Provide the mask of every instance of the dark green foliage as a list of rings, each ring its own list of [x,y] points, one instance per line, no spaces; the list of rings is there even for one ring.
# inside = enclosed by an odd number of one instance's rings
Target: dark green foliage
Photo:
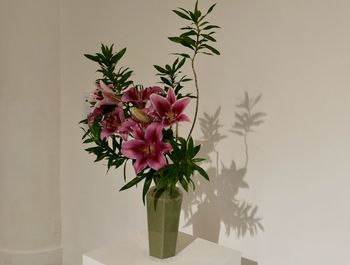
[[[184,75],[180,76],[178,75],[181,75],[181,69],[185,63],[187,58],[183,57],[185,58],[176,58],[176,60],[170,65],[168,64],[163,67],[162,67],[158,65],[154,65],[155,69],[158,71],[157,75],[160,76],[161,82],[165,85],[166,89],[166,92],[169,87],[173,88],[175,93],[177,96],[177,98],[188,97],[194,97],[189,94],[184,95],[180,93],[180,91],[183,87],[182,83],[185,82],[191,81],[193,79],[188,78]]]
[[[102,78],[97,79],[96,82],[97,83],[101,80],[106,84],[111,84],[115,92],[119,95],[121,91],[129,87],[133,82],[129,79],[131,76],[133,71],[128,68],[121,67],[116,71],[117,64],[124,55],[126,51],[126,47],[117,52],[113,52],[113,43],[109,48],[107,45],[101,44],[101,52],[97,53],[93,55],[89,54],[84,54],[85,57],[93,61],[98,63],[100,67],[97,71],[102,74]]]
[[[87,129],[82,128],[85,132],[82,138],[83,143],[94,143],[95,146],[85,149],[88,153],[92,153],[97,156],[94,162],[96,162],[104,159],[108,161],[107,166],[108,170],[112,167],[118,168],[125,162],[129,159],[123,156],[119,151],[121,147],[121,140],[117,141],[117,137],[112,135],[111,143],[112,147],[110,147],[110,143],[108,141],[100,139],[101,127],[97,118],[92,125]]]
[[[175,140],[174,139],[169,141],[173,147],[173,151],[169,154],[169,158],[171,159],[173,163],[164,168],[159,171],[160,178],[157,184],[157,189],[162,189],[174,190],[176,182],[180,182],[181,185],[187,192],[189,184],[192,184],[193,189],[195,188],[193,182],[191,178],[196,171],[206,179],[209,180],[209,178],[205,170],[198,165],[196,165],[204,159],[196,158],[196,156],[200,149],[200,145],[195,146],[192,138],[187,141],[183,138],[180,137]],[[167,176],[166,178],[162,178],[162,176]]]
[[[217,4],[212,5],[207,11],[206,13],[202,13],[198,8],[198,1],[196,1],[195,7],[193,11],[188,10],[181,8],[176,9],[178,10],[172,10],[175,14],[189,22],[191,22],[190,25],[181,28],[182,32],[179,36],[169,37],[169,40],[192,50],[193,55],[191,56],[185,53],[180,55],[186,58],[190,58],[193,60],[196,54],[200,53],[208,55],[219,55],[220,53],[217,49],[213,47],[211,43],[216,42],[216,40],[214,36],[216,32],[211,30],[215,29],[220,28],[219,26],[210,24],[210,22],[206,20],[206,17],[212,12],[216,5]]]
[[[126,169],[127,162],[132,159],[125,157],[121,154],[121,148],[123,140],[119,135],[112,135],[107,140],[101,139],[101,121],[108,117],[112,110],[106,107],[103,111],[101,118],[96,118],[92,124],[88,124],[88,120],[84,119],[80,123],[88,125],[84,130],[83,143],[95,145],[84,150],[96,156],[95,162],[103,160],[107,161],[108,170],[113,167],[117,168],[124,165],[124,181],[127,183],[119,190],[126,190],[144,181],[142,195],[144,203],[145,197],[153,182],[156,187],[156,197],[158,197],[166,190],[173,192],[178,182],[187,192],[191,186],[195,190],[195,185],[192,179],[193,174],[197,173],[209,181],[209,177],[204,169],[198,165],[203,159],[196,157],[200,149],[200,145],[195,145],[193,139],[189,136],[187,140],[181,137],[174,136],[172,128],[163,129],[163,142],[171,143],[173,150],[165,155],[169,165],[159,170],[155,170],[148,167],[138,174],[137,176],[127,182]],[[173,63],[164,66],[154,65],[158,75],[165,86],[166,92],[170,87],[174,89],[177,99],[185,97],[197,98],[188,94],[182,94],[183,83],[192,80],[181,73],[182,68],[188,60],[191,60],[193,72],[194,70],[194,61],[197,54],[216,55],[220,54],[218,50],[213,47],[212,43],[216,42],[214,30],[220,27],[210,24],[206,19],[207,15],[212,12],[216,4],[212,5],[205,13],[199,10],[197,1],[193,11],[179,8],[173,12],[187,22],[190,22],[188,26],[181,28],[182,33],[178,36],[169,38],[170,40],[192,50],[191,55],[187,53],[176,53],[177,57]],[[85,57],[95,62],[100,66],[97,72],[103,75],[96,80],[96,84],[102,81],[106,84],[111,86],[117,97],[121,96],[125,89],[129,88],[134,83],[130,79],[133,71],[128,68],[116,67],[126,52],[126,48],[120,50],[115,52],[113,45],[109,46],[102,44],[100,52],[93,54],[85,54]],[[133,107],[132,103],[124,104],[124,113],[126,117],[132,116],[129,109]],[[196,75],[195,77],[196,88],[198,91]],[[198,101],[196,108],[198,110]]]

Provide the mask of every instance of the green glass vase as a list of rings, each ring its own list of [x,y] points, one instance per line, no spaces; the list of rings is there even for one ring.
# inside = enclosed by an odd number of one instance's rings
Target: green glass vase
[[[155,189],[154,187],[149,190],[146,197],[147,209],[148,230],[149,250],[150,256],[163,259],[175,256],[180,214],[183,194],[177,187],[171,195],[169,191],[164,191],[157,199]]]

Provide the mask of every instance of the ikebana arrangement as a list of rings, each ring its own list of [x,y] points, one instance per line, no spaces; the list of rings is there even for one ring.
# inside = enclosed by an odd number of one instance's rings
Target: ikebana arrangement
[[[119,63],[126,52],[126,48],[114,52],[114,46],[101,45],[101,51],[94,54],[85,54],[85,57],[97,63],[100,68],[96,71],[101,75],[95,82],[96,86],[89,101],[91,111],[81,123],[86,124],[84,128],[83,143],[94,145],[84,150],[97,156],[95,162],[106,159],[108,169],[123,167],[125,182],[127,165],[130,160],[136,176],[125,184],[120,190],[125,190],[134,186],[144,180],[142,196],[144,204],[147,199],[150,251],[150,255],[160,258],[174,257],[182,197],[182,192],[177,188],[178,182],[185,191],[189,191],[189,186],[195,187],[192,177],[196,173],[209,180],[207,173],[199,164],[203,159],[197,157],[201,145],[195,145],[192,135],[193,129],[196,123],[199,105],[199,89],[195,63],[198,55],[220,55],[219,51],[213,47],[215,31],[220,26],[214,25],[207,21],[207,17],[215,8],[215,3],[205,12],[200,11],[197,1],[193,10],[179,8],[172,11],[188,24],[181,28],[181,34],[167,39],[188,49],[187,53],[173,53],[176,57],[172,63],[164,66],[154,65],[156,75],[160,77],[160,86],[145,86],[134,83],[131,79],[133,71],[126,67],[119,67]],[[178,126],[183,122],[190,122],[190,118],[185,113],[186,108],[190,103],[191,99],[195,100],[196,107],[190,130],[186,137],[178,135]],[[194,81],[195,94],[184,94],[182,89],[189,81]],[[183,65],[190,63],[194,80],[182,74]],[[160,223],[167,223],[166,230]],[[156,206],[164,203],[162,207]]]

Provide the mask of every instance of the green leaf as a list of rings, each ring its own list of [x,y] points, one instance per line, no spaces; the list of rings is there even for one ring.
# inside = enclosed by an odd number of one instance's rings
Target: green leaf
[[[216,42],[216,39],[211,36],[207,34],[201,34],[202,38],[203,36],[204,38],[209,40],[213,42]]]
[[[189,10],[189,14],[192,20],[192,21],[196,23],[197,21],[195,14],[190,11]]]
[[[184,13],[189,14],[189,11],[183,8],[179,7],[178,8],[178,9],[183,11]]]
[[[145,204],[145,198],[147,193],[149,189],[153,179],[153,175],[151,174],[149,174],[146,179],[144,183],[143,190],[142,198],[143,200],[143,204]]]
[[[206,160],[207,159],[201,158],[195,158],[191,161],[194,163],[198,163]]]
[[[164,84],[168,85],[168,86],[172,87],[173,85],[169,80],[164,77],[160,77],[160,78]]]
[[[183,178],[181,178],[180,181],[181,186],[183,187],[186,192],[188,192],[188,185],[187,181]]]
[[[87,151],[89,153],[95,153],[96,155],[96,153],[101,151],[101,147],[97,146],[93,147],[91,147],[84,150]]]
[[[193,156],[191,157],[195,157],[198,153],[201,147],[201,145],[197,145],[199,146],[195,146],[193,150]]]
[[[194,146],[193,139],[191,136],[188,143],[188,151],[192,154]]]
[[[183,36],[181,39],[188,44],[192,46],[194,46],[196,43],[196,41],[187,36]]]
[[[83,141],[83,143],[86,143],[84,144],[94,142],[94,139],[90,138]]]
[[[198,165],[194,165],[196,170],[207,180],[209,181],[209,177],[205,170],[199,166]]]
[[[220,52],[216,49],[211,46],[207,45],[208,44],[203,44],[203,48],[204,47],[208,49],[212,52],[217,55],[220,55]]]
[[[208,14],[212,12],[215,7],[217,3],[216,3],[212,5],[208,10],[206,14]]]
[[[99,57],[97,56],[92,55],[88,54],[84,54],[85,57],[93,61],[98,62],[99,61]]]
[[[207,30],[215,28],[221,28],[219,26],[213,25],[209,25],[207,26],[202,30]]]
[[[99,153],[95,155],[97,155],[97,156],[95,160],[93,161],[96,162],[97,162],[105,158],[105,153]]]
[[[126,168],[128,160],[129,159],[125,160],[124,166],[123,169],[124,182],[126,182]]]
[[[174,55],[178,55],[183,57],[186,58],[190,59],[191,58],[190,55],[183,53],[174,53]]]
[[[198,0],[196,0],[194,12],[200,11],[198,9]]]
[[[197,22],[198,20],[201,16],[201,11],[197,10],[197,12],[196,10],[194,14],[195,16]]]
[[[179,70],[185,63],[186,62],[186,58],[183,58],[179,63],[175,69],[175,71]]]
[[[181,45],[182,39],[179,37],[168,37],[169,40],[175,42],[176,43],[180,43]]]
[[[173,10],[173,12],[182,18],[186,19],[187,20],[191,20],[191,18],[186,14],[182,12],[177,10]]]
[[[145,176],[138,176],[136,177],[121,188],[120,191],[122,191],[128,189],[137,184],[145,178]]]
[[[184,38],[176,37],[171,37],[167,38],[171,41],[172,41],[176,43],[178,43],[184,46],[193,50],[194,50],[194,46],[193,48],[187,41],[186,42]]]
[[[179,58],[176,58],[176,59],[172,65],[172,68],[174,72],[176,67],[176,66],[179,60]]]

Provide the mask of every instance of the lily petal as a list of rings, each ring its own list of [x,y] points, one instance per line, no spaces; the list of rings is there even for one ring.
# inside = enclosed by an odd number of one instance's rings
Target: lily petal
[[[145,157],[144,159],[140,159],[135,161],[133,164],[134,169],[136,174],[139,174],[147,165],[147,160]]]
[[[178,100],[173,104],[171,108],[173,112],[177,114],[178,115],[182,114],[182,113],[190,102],[190,98],[183,98],[179,100]]]
[[[135,139],[144,140],[144,131],[137,125],[132,128],[133,130],[132,134]]]
[[[161,96],[156,94],[152,94],[150,97],[150,99],[155,109],[160,116],[164,116],[165,112],[169,111],[170,107],[171,109],[171,104],[169,103],[167,99]]]
[[[146,128],[144,138],[145,136],[145,140],[149,143],[160,143],[162,139],[162,132],[163,126],[159,123],[156,122],[151,124]]]
[[[114,132],[107,129],[102,129],[100,134],[100,138],[103,140],[107,138],[113,134]]]
[[[139,99],[139,95],[138,95],[139,93],[135,87],[132,87],[125,91],[121,99],[124,102],[131,102],[138,101]]]
[[[172,148],[171,144],[167,143],[163,143],[162,141],[160,148],[161,148],[161,152],[166,153],[170,152],[171,150],[172,152]]]
[[[158,170],[162,168],[167,165],[165,157],[162,153],[158,153],[154,156],[149,156],[147,159],[147,163],[149,167],[155,170]]]
[[[176,97],[173,89],[171,88],[168,89],[167,97],[166,97],[170,104],[174,104],[175,100],[176,102]]]
[[[188,116],[184,114],[182,114],[178,116],[177,119],[178,122],[187,121],[185,122],[190,122],[190,120]]]
[[[147,148],[149,146],[142,140],[137,139],[133,140],[130,140],[123,143],[122,146],[121,151],[123,155],[129,158],[134,159],[141,159],[144,157],[144,153],[140,150],[143,148]]]
[[[153,86],[155,87],[149,87],[145,88],[142,92],[142,99],[147,100],[149,99],[150,95],[155,93],[158,94],[164,91],[163,90],[163,89],[158,86]]]

